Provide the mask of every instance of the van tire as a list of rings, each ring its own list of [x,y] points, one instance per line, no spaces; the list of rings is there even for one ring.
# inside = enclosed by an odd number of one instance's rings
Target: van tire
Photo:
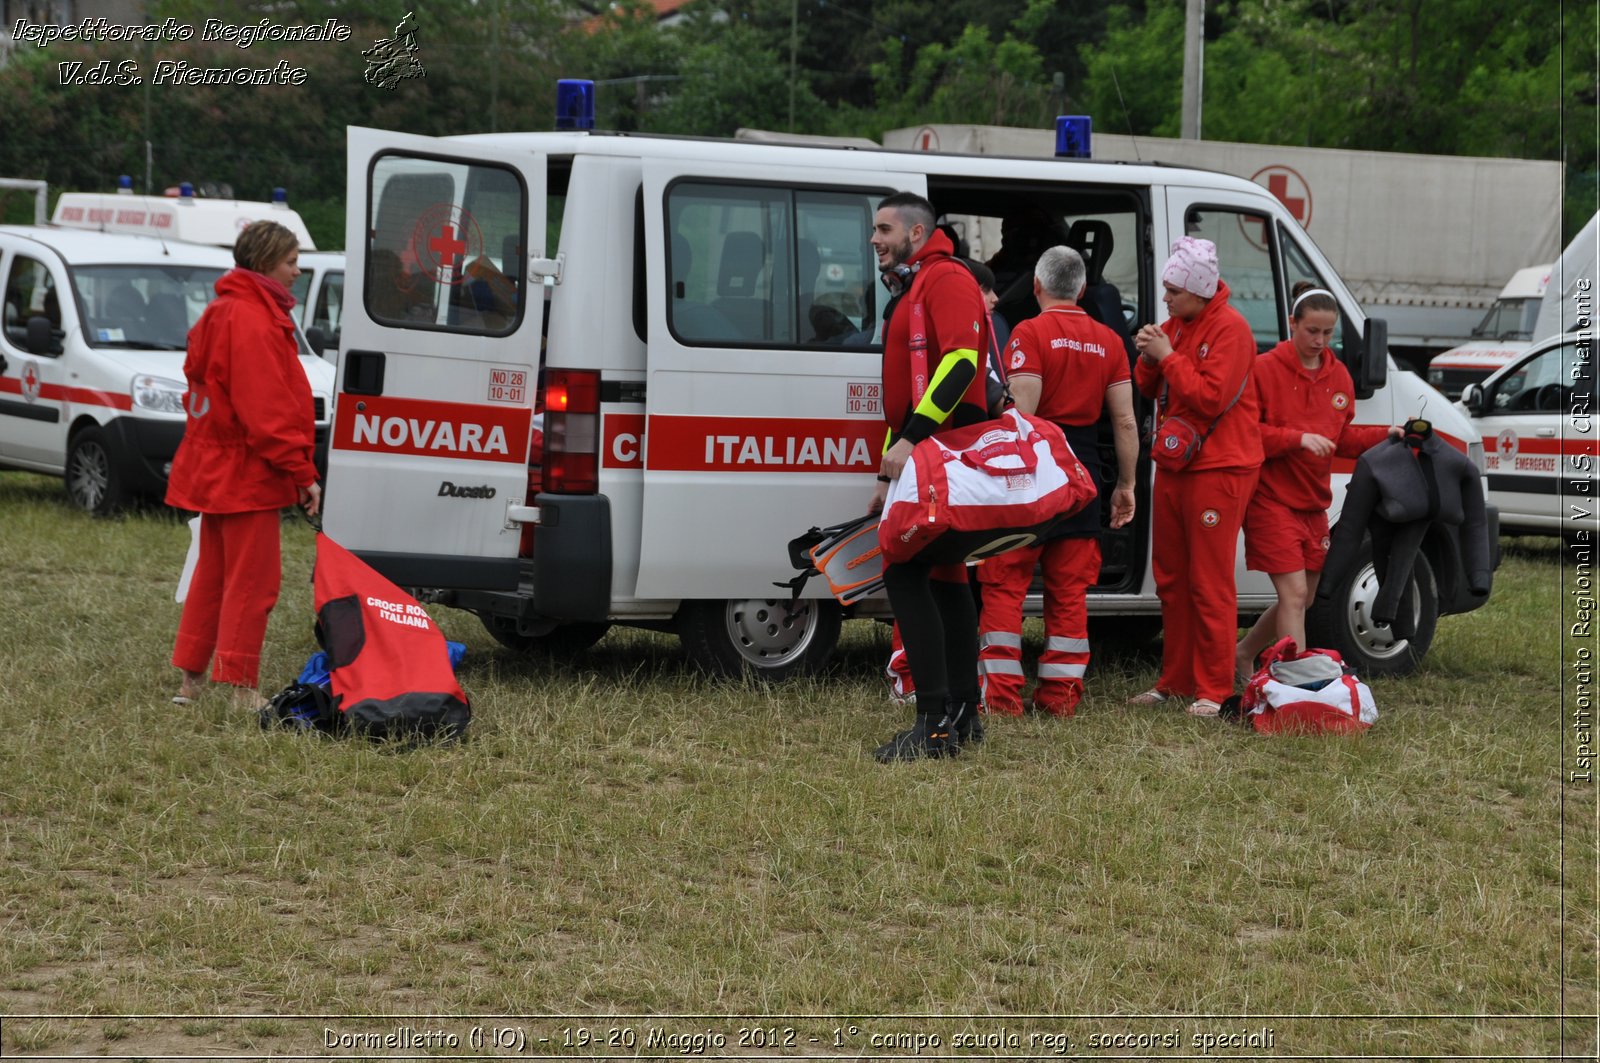
[[[828,664],[837,645],[842,620],[838,603],[827,599],[800,599],[791,610],[788,598],[696,601],[683,603],[678,616],[679,637],[693,662],[710,673],[728,677],[751,676],[768,679],[817,674]]]
[[[1307,637],[1312,646],[1338,650],[1346,663],[1366,676],[1404,676],[1412,673],[1430,648],[1439,616],[1439,594],[1432,568],[1424,551],[1417,552],[1407,591],[1418,620],[1413,638],[1396,640],[1388,628],[1372,622],[1369,611],[1379,587],[1373,563],[1370,539],[1364,539],[1351,571],[1344,576],[1329,599],[1316,598],[1307,612]]]
[[[121,481],[121,475],[105,432],[100,427],[86,427],[73,435],[68,451],[64,479],[67,495],[74,506],[95,516],[109,516],[123,508],[129,502],[129,496]]]
[[[522,635],[517,629],[515,620],[509,617],[479,616],[488,634],[504,647],[517,653],[565,657],[584,652],[593,646],[609,632],[610,624],[603,622],[578,622],[560,625],[542,635]]]

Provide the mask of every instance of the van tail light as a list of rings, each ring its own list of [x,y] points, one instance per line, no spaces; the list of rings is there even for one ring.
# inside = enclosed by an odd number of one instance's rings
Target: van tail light
[[[599,406],[600,376],[598,371],[547,369],[545,384],[545,436],[543,482],[546,493],[565,494],[594,494],[598,492]]]

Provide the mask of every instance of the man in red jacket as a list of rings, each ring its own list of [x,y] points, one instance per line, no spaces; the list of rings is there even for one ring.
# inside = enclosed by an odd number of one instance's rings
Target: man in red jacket
[[[1162,606],[1163,660],[1161,675],[1154,688],[1131,699],[1136,704],[1158,704],[1173,696],[1191,696],[1190,714],[1213,717],[1234,686],[1234,647],[1237,634],[1237,603],[1234,573],[1239,532],[1262,458],[1255,397],[1246,384],[1257,353],[1251,325],[1229,303],[1229,288],[1220,278],[1215,245],[1206,240],[1183,236],[1175,244],[1161,276],[1169,318],[1159,326],[1145,324],[1135,337],[1140,354],[1133,376],[1142,393],[1157,401],[1158,425],[1179,417],[1205,438],[1197,456],[1182,470],[1159,469],[1153,487],[1152,568]]]
[[[209,666],[213,681],[234,686],[236,702],[257,709],[259,664],[268,618],[281,582],[279,509],[299,502],[313,516],[321,500],[313,459],[314,413],[310,387],[297,355],[289,287],[298,275],[298,238],[276,222],[260,221],[244,229],[233,248],[237,267],[216,281],[217,296],[190,332],[185,363],[187,423],[168,478],[167,504],[202,513],[199,560],[184,605],[172,659],[183,675],[176,703],[186,704],[199,695]]]
[[[881,511],[890,483],[901,474],[915,444],[943,430],[987,420],[986,366],[989,332],[987,309],[973,275],[954,256],[950,238],[935,228],[936,215],[928,201],[912,193],[897,193],[880,202],[871,239],[886,284],[899,300],[887,326],[883,350],[882,399],[888,435],[870,511]],[[885,586],[897,620],[917,691],[916,722],[875,751],[880,762],[951,755],[982,736],[975,719],[978,701],[976,613],[964,564],[936,566],[915,561],[889,565],[884,572]]]
[[[1104,408],[1111,411],[1118,472],[1112,499],[1111,527],[1123,527],[1134,515],[1134,485],[1138,448],[1129,372],[1121,338],[1076,305],[1086,284],[1086,267],[1079,253],[1067,246],[1045,249],[1034,270],[1033,294],[1043,312],[1017,325],[1007,345],[1005,365],[1016,408],[1059,424],[1075,454],[1101,482],[1097,427]],[[1018,549],[984,561],[977,570],[984,587],[980,625],[979,667],[985,712],[1021,716],[1024,675],[1021,657],[1022,606],[1036,565],[1042,561],[1045,584],[1045,648],[1038,663],[1039,683],[1033,698],[1035,709],[1060,717],[1073,715],[1083,693],[1083,677],[1089,658],[1086,595],[1101,571],[1099,497],[1059,528],[1048,542]]]

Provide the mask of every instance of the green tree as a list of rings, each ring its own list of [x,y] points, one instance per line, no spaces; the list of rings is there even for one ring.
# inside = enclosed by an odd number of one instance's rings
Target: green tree
[[[1086,75],[1075,101],[1093,120],[1095,129],[1138,135],[1177,136],[1181,125],[1179,111],[1182,89],[1182,48],[1184,25],[1181,3],[1168,2],[1152,3],[1142,18],[1128,5],[1113,6],[1107,13],[1107,30],[1102,42],[1085,44],[1080,52]]]
[[[1049,124],[1052,113],[1051,89],[1043,69],[1043,61],[1035,47],[1009,30],[996,41],[987,28],[969,24],[951,44],[931,43],[918,47],[908,72],[902,74],[903,45],[894,40],[883,41],[884,57],[872,67],[877,86],[876,125],[881,129],[932,122],[1016,125],[1021,126]],[[1017,22],[1024,35],[1033,22],[1029,16],[1043,5],[1033,3]]]

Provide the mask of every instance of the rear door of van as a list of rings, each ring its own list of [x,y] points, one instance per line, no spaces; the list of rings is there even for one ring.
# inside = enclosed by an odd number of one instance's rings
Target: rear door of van
[[[542,278],[530,275],[530,264],[544,256],[547,160],[537,153],[352,127],[348,144],[347,277],[325,523],[327,533],[403,586],[514,590],[519,584],[519,526],[507,513],[524,501],[541,332]]]
[[[646,161],[643,172],[647,299],[647,387],[641,551],[637,592],[641,598],[730,599],[782,596],[771,584],[792,575],[785,544],[812,526],[841,522],[867,511],[885,435],[880,395],[881,351],[877,333],[885,298],[869,241],[877,202],[896,190],[926,191],[922,175],[670,159]],[[822,581],[814,581],[807,594],[826,596]]]

